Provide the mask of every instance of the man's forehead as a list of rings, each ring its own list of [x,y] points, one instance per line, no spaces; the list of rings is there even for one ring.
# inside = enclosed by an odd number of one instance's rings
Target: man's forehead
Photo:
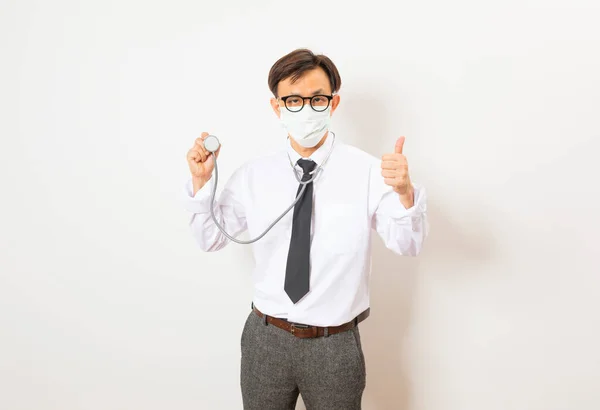
[[[291,77],[284,80],[279,83],[279,89],[280,93],[289,94],[294,94],[311,95],[323,93],[330,93],[330,86],[328,77],[321,71],[321,75],[314,73],[315,69],[313,72],[308,72],[293,82]]]

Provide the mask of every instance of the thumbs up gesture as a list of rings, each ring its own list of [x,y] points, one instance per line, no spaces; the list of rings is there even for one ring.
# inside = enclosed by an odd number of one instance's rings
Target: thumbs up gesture
[[[400,199],[405,208],[411,208],[414,204],[414,194],[408,170],[408,163],[406,158],[403,154],[403,148],[405,140],[404,135],[397,140],[395,147],[394,153],[383,155],[381,166],[385,184],[393,187],[394,191],[400,195]]]

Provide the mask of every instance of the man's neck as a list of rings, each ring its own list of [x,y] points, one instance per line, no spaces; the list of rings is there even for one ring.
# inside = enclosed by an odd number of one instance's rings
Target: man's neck
[[[297,143],[294,139],[290,137],[290,140],[292,148],[303,158],[307,158],[309,157],[321,147],[325,142],[328,136],[328,132],[327,131],[321,140],[315,147],[307,148],[303,147]]]

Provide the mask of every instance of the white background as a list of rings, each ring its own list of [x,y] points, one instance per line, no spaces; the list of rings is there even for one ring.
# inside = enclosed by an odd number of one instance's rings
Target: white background
[[[377,240],[373,254],[372,315],[361,327],[368,370],[364,409],[455,410],[594,410],[600,408],[600,265],[598,261],[600,116],[600,7],[597,1],[455,1],[451,2],[245,1],[1,1],[0,6],[0,408],[7,410],[87,410],[242,409],[239,388],[239,338],[252,296],[249,274],[253,262],[249,248],[234,244],[215,254],[203,254],[192,240],[178,196],[187,176],[185,153],[202,130],[217,134],[223,142],[220,164],[225,178],[247,159],[281,147],[284,136],[268,103],[267,71],[278,58],[297,47],[308,47],[331,56],[342,74],[341,104],[332,125],[340,138],[378,156],[393,150],[395,139],[404,134],[413,179],[428,188],[431,234],[419,258],[396,257]]]

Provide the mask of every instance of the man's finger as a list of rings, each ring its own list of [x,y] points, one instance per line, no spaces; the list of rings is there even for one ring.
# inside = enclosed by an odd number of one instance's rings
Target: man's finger
[[[202,151],[195,149],[191,149],[188,154],[188,158],[196,162],[204,162],[206,157],[202,152]]]
[[[385,162],[386,161],[402,162],[406,162],[406,159],[403,154],[393,153],[395,154],[386,154],[382,156],[381,160]]]
[[[192,149],[190,149],[187,154],[187,159],[197,161],[197,160],[200,156],[198,152],[196,150]]]
[[[200,152],[201,156],[201,160],[203,163],[206,159],[210,154],[210,153],[203,149],[199,149],[198,151]]]
[[[196,149],[202,152],[204,156],[206,156],[210,155],[210,152],[205,148],[204,143],[204,138],[198,138],[197,140],[196,138],[195,149]]]
[[[395,153],[402,154],[403,152],[403,148],[405,140],[405,138],[406,137],[402,136],[397,140],[395,147]]]
[[[387,161],[382,161],[381,169],[398,169],[403,164],[398,161],[385,160]]]
[[[196,143],[199,144],[202,149],[205,150],[204,145],[204,141],[206,138],[206,137],[210,135],[208,132],[202,132],[200,137],[196,139]]]
[[[395,178],[399,176],[399,175],[398,171],[394,170],[382,170],[382,176],[385,178]]]

